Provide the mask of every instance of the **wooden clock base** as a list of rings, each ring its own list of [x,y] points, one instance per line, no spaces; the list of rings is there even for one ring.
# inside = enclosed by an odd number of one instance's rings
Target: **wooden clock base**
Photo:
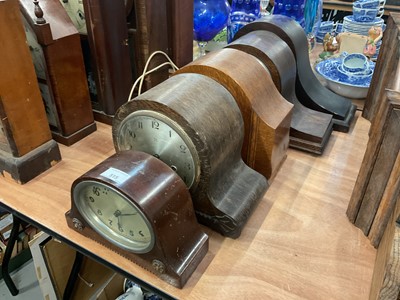
[[[69,146],[75,143],[88,135],[93,132],[96,131],[97,125],[96,127],[96,123],[93,122],[70,135],[69,136],[65,136],[56,131],[52,131],[52,138],[56,141],[64,145]]]
[[[0,172],[2,176],[11,178],[21,184],[27,183],[29,181],[40,174],[49,169],[54,165],[61,160],[61,156],[58,145],[54,140],[51,140],[20,157],[15,157],[10,153],[0,150]]]

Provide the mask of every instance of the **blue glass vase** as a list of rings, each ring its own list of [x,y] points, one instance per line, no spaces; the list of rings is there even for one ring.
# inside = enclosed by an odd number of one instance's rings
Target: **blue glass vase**
[[[295,20],[304,28],[305,28],[305,23],[304,12],[305,4],[306,0],[275,0],[273,11],[273,14],[285,15]]]
[[[315,42],[315,38],[320,26],[322,17],[323,7],[323,0],[306,0],[304,12],[305,26],[304,28],[308,39],[310,44],[310,51],[314,46]]]
[[[227,0],[194,0],[194,25],[193,29],[194,39],[198,42],[200,50],[200,56],[205,55],[205,47],[208,41],[214,38],[227,24],[228,18],[230,11],[230,6]]]
[[[228,40],[228,44],[232,41],[237,31],[245,25],[256,20],[261,17],[260,10],[260,0],[232,0],[232,5],[231,12],[229,16],[228,24],[227,28]]]

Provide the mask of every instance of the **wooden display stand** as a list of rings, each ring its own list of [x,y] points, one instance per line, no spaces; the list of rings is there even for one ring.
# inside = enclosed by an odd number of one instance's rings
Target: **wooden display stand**
[[[52,139],[36,77],[30,53],[26,43],[26,38],[19,9],[19,4],[17,0],[5,0],[0,2],[0,36],[7,40],[0,49],[0,56],[2,60],[2,67],[0,71],[0,94],[0,172],[3,176],[12,178],[20,183],[25,183],[43,172],[61,160],[61,157],[57,143]]]
[[[38,43],[42,49],[33,49],[33,51],[42,51],[41,57],[34,56],[44,68],[41,73],[36,73],[42,93],[53,137],[56,141],[66,145],[71,145],[96,130],[90,100],[85,71],[79,34],[63,8],[59,0],[40,1],[41,7],[36,3],[36,9],[31,0],[20,0],[20,9],[26,21],[26,29],[36,37]]]
[[[303,29],[297,22],[290,18],[282,15],[265,16],[260,19],[246,25],[239,30],[235,36],[236,39],[250,32],[258,30],[266,30],[274,33],[287,43],[296,58],[297,67],[296,88],[296,95],[299,101],[308,108],[333,115],[333,130],[344,132],[348,132],[356,110],[356,106],[348,99],[336,94],[324,87],[316,77],[311,68],[308,51],[308,41]]]
[[[230,43],[227,47],[237,49],[253,55],[257,58],[268,68],[276,87],[279,90],[283,97],[294,105],[290,131],[290,139],[289,146],[298,149],[317,154],[322,154],[332,132],[332,116],[327,114],[309,109],[302,105],[296,96],[295,91],[296,67],[296,62],[290,49],[286,43],[273,33],[259,30],[251,32]]]
[[[277,173],[286,156],[286,152],[289,144],[289,134],[293,105],[285,100],[277,90],[267,69],[254,57],[241,51],[233,49],[220,49],[198,59],[174,73],[176,74],[187,73],[195,73],[202,74],[214,79],[224,86],[234,97],[241,111],[244,120],[245,132],[242,150],[242,157],[246,164],[262,174],[268,179],[272,179]]]

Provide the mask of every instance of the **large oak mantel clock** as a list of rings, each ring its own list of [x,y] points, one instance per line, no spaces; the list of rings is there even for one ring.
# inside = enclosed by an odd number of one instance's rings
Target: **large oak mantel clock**
[[[104,245],[148,270],[174,286],[182,288],[208,251],[208,237],[197,222],[189,192],[184,182],[170,167],[150,154],[134,151],[121,151],[108,158],[74,181],[71,190],[71,210],[66,213],[67,222],[69,226],[78,232]]]
[[[40,7],[38,1],[26,0],[20,0],[20,7],[23,15],[26,34],[31,51],[43,99],[46,106],[46,110],[54,139],[62,144],[69,145],[74,143],[96,130],[92,111],[80,41],[79,33],[58,0],[40,1]]]
[[[195,74],[178,74],[157,85],[119,108],[113,120],[113,141],[117,151],[131,150],[146,152],[160,159],[179,175],[190,189],[194,206],[198,220],[225,236],[237,238],[268,187],[266,178],[246,165],[241,158],[244,132],[244,124],[240,110],[233,97],[225,88],[214,80],[203,75]]]
[[[5,177],[9,177],[20,183],[25,183],[48,169],[62,159],[57,144],[52,138],[40,92],[26,39],[21,17],[18,0],[1,0],[0,5],[0,40],[3,41],[0,50],[2,64],[0,71],[0,173]]]

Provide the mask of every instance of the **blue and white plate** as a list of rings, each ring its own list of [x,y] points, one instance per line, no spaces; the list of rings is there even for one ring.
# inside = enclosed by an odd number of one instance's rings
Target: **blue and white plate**
[[[343,18],[343,23],[349,23],[355,25],[370,26],[378,26],[383,24],[384,22],[383,18],[377,17],[372,21],[368,22],[360,22],[355,20],[353,15],[348,15]]]
[[[315,66],[316,70],[327,82],[328,88],[338,94],[348,98],[365,98],[367,95],[372,76],[368,77],[362,76],[364,77],[359,78],[356,76],[343,76],[343,74],[338,71],[338,67],[342,64],[342,57],[336,57],[334,58],[328,59],[320,62]],[[369,62],[370,66],[369,65],[370,69],[374,70],[375,66],[375,62]]]

